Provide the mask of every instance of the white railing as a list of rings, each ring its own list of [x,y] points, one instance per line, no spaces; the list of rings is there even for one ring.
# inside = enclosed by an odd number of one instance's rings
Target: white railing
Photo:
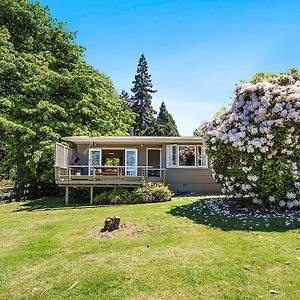
[[[56,168],[56,177],[58,180],[67,179],[71,180],[74,179],[83,179],[81,178],[97,180],[100,174],[102,179],[106,177],[109,179],[109,177],[120,178],[129,177],[160,178],[164,181],[165,175],[165,168],[154,168],[151,166],[105,166],[75,165],[70,165],[66,167],[60,167]]]

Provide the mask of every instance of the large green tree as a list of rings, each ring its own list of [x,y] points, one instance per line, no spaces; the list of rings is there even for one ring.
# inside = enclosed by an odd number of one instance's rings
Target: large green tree
[[[123,102],[123,106],[125,110],[127,110],[131,111],[131,108],[130,108],[132,104],[131,98],[128,92],[124,90],[122,90],[120,95],[119,95],[121,99]]]
[[[53,182],[53,167],[54,141],[60,141],[62,136],[75,135],[88,135],[92,136],[113,134],[118,135],[128,134],[128,127],[132,124],[133,116],[123,109],[123,102],[117,94],[111,82],[107,77],[91,67],[83,59],[83,48],[76,45],[74,41],[75,35],[67,31],[63,23],[58,23],[52,19],[47,8],[43,8],[39,3],[32,3],[26,0],[1,0],[0,5],[0,143],[7,149],[1,163],[6,165],[15,170],[16,176],[16,185],[19,199],[25,184],[31,187],[40,186],[44,183]]]
[[[164,102],[162,102],[157,119],[157,123],[156,134],[158,136],[179,136],[179,133],[174,119],[170,113],[167,110],[166,106]]]
[[[155,112],[152,106],[152,94],[156,92],[153,88],[151,77],[148,71],[148,65],[144,54],[142,54],[139,60],[137,70],[133,84],[134,85],[132,89],[133,96],[131,98],[130,104],[130,108],[136,115],[134,126],[134,134],[139,136],[148,135],[148,136],[155,135],[156,129],[156,125]]]

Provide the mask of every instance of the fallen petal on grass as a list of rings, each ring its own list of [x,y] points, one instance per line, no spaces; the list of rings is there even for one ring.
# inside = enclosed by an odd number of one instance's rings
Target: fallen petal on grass
[[[275,290],[269,290],[269,293],[274,294],[279,294],[279,292]]]
[[[245,269],[249,271],[253,271],[251,267],[246,265],[245,264],[244,269]]]
[[[68,291],[72,289],[77,286],[77,285],[79,282],[80,281],[75,281],[68,289]]]

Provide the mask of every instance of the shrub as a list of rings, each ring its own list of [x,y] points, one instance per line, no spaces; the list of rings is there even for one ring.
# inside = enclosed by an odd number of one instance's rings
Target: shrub
[[[126,188],[118,188],[114,190],[111,188],[112,189],[107,189],[103,191],[94,198],[94,203],[97,204],[104,204],[102,205],[109,204],[125,204],[132,203],[132,191],[130,189]]]
[[[136,189],[134,193],[134,201],[137,203],[161,202],[170,201],[172,195],[170,189],[165,184],[161,183],[154,184],[148,183]]]
[[[94,198],[94,204],[124,204],[160,202],[167,201],[171,200],[172,193],[166,185],[160,183],[154,184],[155,185],[148,183],[144,185],[134,189],[124,188],[119,188],[115,190],[109,189],[103,191]]]
[[[132,189],[122,188],[118,188],[120,189],[117,189],[111,194],[110,201],[111,204],[129,204],[133,202],[133,196]]]
[[[211,164],[216,181],[221,184],[223,192],[229,195],[233,195],[238,198],[243,197],[250,197],[256,205],[270,205],[290,208],[300,206],[300,145],[299,141],[300,127],[300,81],[297,71],[292,70],[288,73],[276,75],[257,74],[252,81],[243,83],[236,88],[234,101],[231,107],[221,116],[216,118],[210,123],[204,124],[203,129],[207,146],[206,150],[211,159]]]

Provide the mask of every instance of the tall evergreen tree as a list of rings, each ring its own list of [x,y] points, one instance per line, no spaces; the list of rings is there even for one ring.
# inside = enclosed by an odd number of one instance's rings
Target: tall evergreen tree
[[[128,92],[124,90],[122,90],[120,96],[121,99],[128,102],[130,101],[130,97]]]
[[[131,104],[131,100],[130,96],[128,92],[124,90],[122,90],[120,95],[119,95],[122,101],[123,101],[123,105],[124,109],[129,110],[130,110]]]
[[[179,133],[174,119],[170,113],[167,110],[166,106],[164,102],[162,102],[157,119],[157,123],[156,134],[158,136],[179,136]]]
[[[133,82],[133,87],[131,91],[133,92],[133,96],[131,98],[130,109],[131,107],[132,112],[136,113],[136,117],[134,125],[134,134],[139,136],[146,135],[146,136],[155,135],[156,129],[156,125],[155,112],[152,106],[152,94],[156,92],[153,88],[151,77],[148,71],[148,65],[144,54],[142,54],[139,60],[137,69],[137,73]]]

